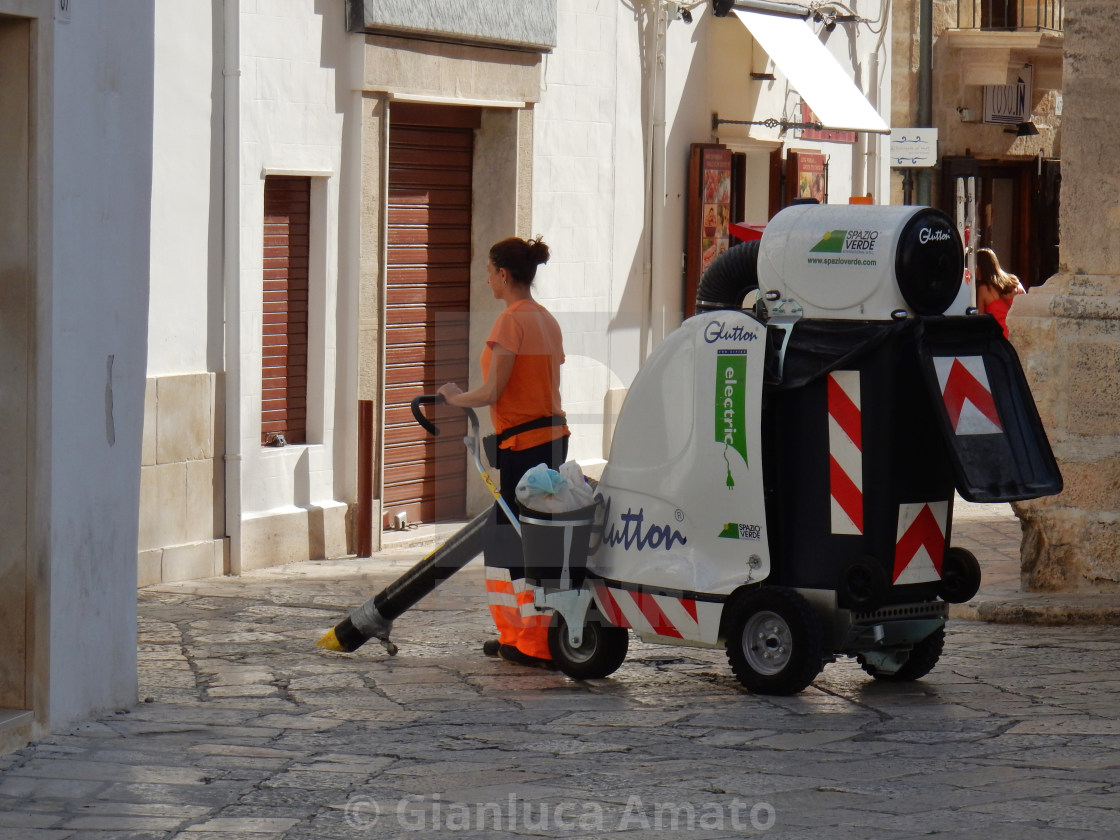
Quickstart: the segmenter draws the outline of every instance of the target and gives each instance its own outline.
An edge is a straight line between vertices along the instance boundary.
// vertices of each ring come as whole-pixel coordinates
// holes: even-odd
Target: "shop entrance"
[[[30,437],[29,410],[33,403],[30,385],[30,354],[33,318],[33,275],[31,165],[33,159],[30,127],[31,53],[31,24],[22,20],[0,18],[0,125],[0,183],[5,185],[4,200],[0,202],[0,391],[0,432],[6,444],[0,449],[0,592],[0,752],[4,743],[4,731],[28,716],[25,711],[30,705],[30,623],[35,610],[28,545],[29,454],[35,450]]]
[[[433,439],[413,419],[408,404],[417,394],[432,393],[447,380],[466,384],[469,377],[469,330],[473,160],[475,132],[481,122],[480,108],[394,103],[390,115],[386,287],[386,334],[384,384],[385,414],[384,449],[383,528],[403,512],[409,523],[464,519],[467,477],[462,438],[467,428],[462,413],[448,411],[438,417],[442,435]]]
[[[1060,175],[1060,160],[984,161],[973,158],[948,157],[943,160],[943,175],[940,206],[952,215],[955,211],[959,226],[968,231],[968,244],[973,248],[992,248],[1007,271],[1016,274],[1028,289],[1044,282],[1058,270],[1058,222]]]

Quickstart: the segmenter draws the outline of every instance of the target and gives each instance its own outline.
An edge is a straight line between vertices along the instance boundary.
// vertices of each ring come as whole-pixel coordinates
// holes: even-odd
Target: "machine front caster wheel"
[[[791,588],[763,587],[748,592],[727,605],[731,612],[727,629],[727,656],[732,669],[743,686],[756,693],[775,695],[794,694],[807,687],[823,668],[823,634],[819,617],[807,600]]]
[[[858,660],[863,670],[876,679],[886,681],[911,681],[920,679],[928,674],[936,665],[943,650],[945,639],[945,627],[940,627],[924,639],[915,644],[908,658],[895,673],[887,673],[866,662],[861,655]]]
[[[601,678],[611,674],[621,666],[627,654],[629,637],[627,629],[603,624],[598,620],[588,620],[583,627],[580,647],[573,647],[570,642],[567,623],[559,612],[555,612],[548,629],[548,645],[553,661],[565,675],[578,680]]]

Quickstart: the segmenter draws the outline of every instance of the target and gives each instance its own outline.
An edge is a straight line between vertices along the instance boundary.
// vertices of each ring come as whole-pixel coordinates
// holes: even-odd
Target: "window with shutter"
[[[262,383],[261,445],[306,443],[310,199],[311,185],[309,177],[269,176],[265,180],[264,208]]]

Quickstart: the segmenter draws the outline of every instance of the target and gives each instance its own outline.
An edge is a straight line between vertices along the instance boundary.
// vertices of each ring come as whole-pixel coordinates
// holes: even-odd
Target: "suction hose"
[[[696,300],[696,312],[699,313],[730,309],[742,309],[743,302],[747,294],[758,287],[757,264],[759,240],[751,240],[729,248],[713,260],[700,278]]]
[[[377,637],[390,655],[397,654],[397,647],[389,638],[393,621],[484,550],[484,530],[491,512],[489,508],[478,515],[430,554],[379,593],[354,610],[315,644],[319,647],[338,652],[353,652],[371,638]],[[479,454],[479,424],[475,411],[466,407],[465,411],[471,432],[464,440],[483,479],[512,522],[516,521],[483,466]],[[440,434],[439,428],[424,416],[421,406],[443,403],[440,395],[420,395],[411,400],[411,410],[416,421],[434,437]]]
[[[477,516],[438,548],[379,593],[354,610],[316,643],[318,647],[339,652],[353,652],[371,638],[376,637],[381,641],[390,655],[395,655],[397,648],[389,639],[393,621],[483,551],[483,534],[487,519],[492,514],[489,508]]]

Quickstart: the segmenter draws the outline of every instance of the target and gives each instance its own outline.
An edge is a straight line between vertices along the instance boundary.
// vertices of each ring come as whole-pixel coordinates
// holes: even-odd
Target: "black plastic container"
[[[547,589],[579,588],[584,580],[595,511],[597,506],[593,504],[576,510],[559,513],[545,513],[522,507],[519,517],[522,531],[522,545],[526,582]]]
[[[782,380],[766,387],[763,425],[768,455],[766,466],[772,551],[779,558],[773,578],[784,586],[838,591],[841,606],[863,609],[936,597],[941,591],[941,569],[950,545],[954,491],[973,502],[1008,501],[1061,491],[1062,482],[1015,353],[991,318],[923,318],[892,322],[804,320],[795,327],[787,351]]]

